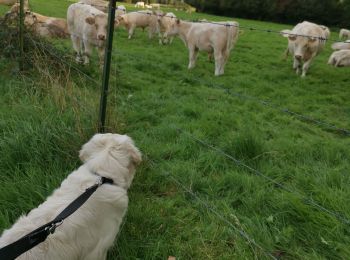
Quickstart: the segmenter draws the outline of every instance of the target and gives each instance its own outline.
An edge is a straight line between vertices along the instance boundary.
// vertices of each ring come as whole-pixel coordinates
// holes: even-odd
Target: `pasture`
[[[109,259],[166,259],[169,255],[180,259],[268,259],[270,255],[283,259],[347,259],[350,254],[350,230],[349,226],[350,212],[350,137],[325,126],[288,114],[285,109],[350,130],[350,89],[349,68],[336,69],[326,64],[332,51],[329,43],[313,63],[305,79],[294,74],[291,57],[285,61],[282,57],[288,41],[280,35],[246,30],[242,32],[225,68],[225,75],[214,78],[214,63],[208,62],[205,53],[200,53],[195,70],[187,71],[188,52],[182,41],[176,37],[172,45],[160,46],[157,37],[149,41],[147,33],[137,29],[134,39],[128,40],[125,28],[117,28],[115,34],[112,61],[112,77],[108,102],[108,129],[114,132],[125,133],[131,136],[144,155],[144,161],[137,173],[129,194],[130,202],[127,216],[116,244],[109,254]],[[0,197],[0,232],[11,225],[20,215],[39,205],[66,176],[79,165],[78,154],[80,147],[96,130],[100,87],[76,73],[64,80],[55,80],[34,68],[29,68],[19,75],[14,61],[0,56],[0,170],[1,174]],[[64,0],[30,0],[33,11],[50,16],[65,17],[67,7],[73,2]],[[291,29],[293,25],[285,25],[238,19],[233,19],[242,25],[276,30]],[[189,20],[202,19],[220,21],[232,19],[199,13],[190,14],[172,10],[178,17]],[[68,39],[50,41],[53,46],[67,55],[62,58],[69,59],[74,53]],[[81,69],[100,83],[97,53],[95,53],[90,67]],[[341,220],[314,206],[312,202],[342,216]],[[250,170],[219,152],[214,147],[254,170]],[[331,38],[336,40],[339,30],[332,30]],[[8,8],[1,6],[0,10],[3,14]],[[134,8],[129,5],[125,5],[128,11]],[[194,139],[205,141],[204,145]]]

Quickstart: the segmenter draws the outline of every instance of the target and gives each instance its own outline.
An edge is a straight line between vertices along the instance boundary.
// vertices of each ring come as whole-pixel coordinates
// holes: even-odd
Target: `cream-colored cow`
[[[131,39],[133,35],[136,28],[141,28],[143,29],[148,28],[149,32],[148,31],[150,40],[158,31],[159,33],[158,17],[163,15],[164,14],[160,11],[156,11],[144,10],[146,11],[141,11],[126,13],[128,14],[121,15],[116,18],[118,23],[119,23],[119,26],[125,26],[125,27],[128,31],[128,39]]]
[[[183,40],[189,51],[189,63],[188,68],[190,69],[194,68],[199,50],[204,51],[210,54],[213,53],[215,60],[215,75],[218,76],[224,74],[224,68],[228,60],[231,50],[234,46],[238,38],[238,28],[239,26],[237,22],[224,22],[224,24],[210,24],[187,22],[177,19],[175,23],[171,26],[170,30],[166,32],[166,37],[177,35]]]
[[[169,31],[170,31],[171,26],[175,23],[177,19],[175,14],[170,12],[164,15],[156,17],[158,18],[159,27],[160,32],[159,33],[159,44],[171,44],[173,40],[174,37],[173,36],[169,37],[166,37],[166,32]]]
[[[330,57],[328,63],[330,65],[334,65],[332,66],[339,67],[350,66],[350,50],[338,50],[340,51],[335,51]]]
[[[139,3],[138,1],[135,5],[135,8],[144,8],[145,7],[145,3],[141,1]]]
[[[346,29],[341,29],[339,33],[339,39],[340,39],[342,40],[347,39],[345,40],[350,39],[350,30]]]
[[[302,71],[302,77],[305,77],[313,59],[322,51],[324,47],[326,42],[330,35],[330,32],[328,28],[322,25],[319,25],[305,21],[298,24],[291,30],[284,30],[280,32],[283,36],[288,38],[288,48],[286,54],[290,53],[294,55],[294,62],[293,67],[298,75]]]
[[[100,65],[102,65],[104,56],[105,48],[105,43],[107,35],[107,14],[89,5],[81,5],[80,3],[76,3],[69,6],[67,12],[67,17],[68,29],[72,39],[73,47],[76,53],[76,61],[80,63],[80,62],[84,62],[84,64],[89,64],[89,58],[92,53],[92,49],[94,46],[97,48],[100,60]]]

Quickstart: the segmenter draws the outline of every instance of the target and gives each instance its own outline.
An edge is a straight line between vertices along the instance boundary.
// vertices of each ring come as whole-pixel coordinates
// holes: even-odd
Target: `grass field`
[[[326,64],[331,51],[330,42],[323,53],[315,59],[306,78],[302,79],[293,73],[291,57],[286,62],[281,58],[288,41],[279,35],[246,30],[242,33],[226,67],[224,77],[214,77],[214,64],[207,61],[206,54],[200,54],[196,69],[187,71],[188,53],[183,43],[177,38],[171,46],[159,46],[157,39],[149,40],[146,32],[137,31],[134,39],[128,41],[125,29],[117,29],[114,42],[112,74],[108,113],[109,130],[130,135],[144,154],[144,161],[137,174],[129,194],[130,202],[127,217],[114,247],[109,254],[109,259],[165,259],[169,256],[175,256],[179,259],[268,259],[270,255],[283,259],[348,259],[350,255],[350,229],[345,220],[350,219],[350,141],[349,136],[280,111],[287,109],[350,130],[350,107],[349,68],[336,69]],[[34,69],[29,69],[22,75],[18,76],[15,62],[0,56],[0,170],[1,174],[0,197],[0,232],[11,225],[19,216],[42,202],[79,163],[77,155],[80,147],[96,130],[96,126],[100,87],[74,73],[64,84],[61,80],[46,81],[46,76]],[[72,2],[60,0],[31,0],[33,10],[48,16],[65,17],[67,6]],[[247,20],[235,19],[242,25],[276,30],[287,29],[293,26]],[[192,14],[174,11],[177,16],[186,19],[202,18],[217,21],[230,19],[200,13]],[[257,171],[252,171],[195,140],[196,137],[228,154]],[[69,56],[73,54],[70,40],[58,40],[51,43]],[[82,69],[100,83],[96,52],[90,67]],[[343,221],[313,206],[313,202],[344,217]],[[270,102],[274,108],[251,98],[244,97],[251,97]],[[333,31],[332,39],[336,39],[337,31]],[[281,189],[277,183],[282,184],[288,191]],[[249,240],[237,231],[244,231]]]

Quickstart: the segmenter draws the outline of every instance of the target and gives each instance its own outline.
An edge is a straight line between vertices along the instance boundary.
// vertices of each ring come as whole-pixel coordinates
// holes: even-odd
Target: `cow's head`
[[[171,24],[167,30],[164,35],[165,37],[177,35],[179,34],[179,27],[180,27],[182,22],[181,20],[176,18],[176,20],[173,24],[172,22]]]
[[[105,14],[93,14],[85,19],[85,22],[90,25],[93,26],[95,26],[96,32],[96,36],[97,40],[104,41],[106,40],[107,36],[107,24],[108,26],[107,15]]]

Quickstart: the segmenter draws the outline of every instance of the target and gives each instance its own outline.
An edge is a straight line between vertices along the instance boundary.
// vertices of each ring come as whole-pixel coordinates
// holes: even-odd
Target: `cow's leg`
[[[128,39],[131,39],[134,33],[135,27],[136,26],[131,25],[133,26],[130,26],[128,33],[129,37],[128,35]]]
[[[308,70],[314,57],[316,56],[314,55],[312,55],[312,56],[309,60],[304,63],[302,71],[302,77],[305,77]]]
[[[294,56],[294,58],[293,69],[295,70],[297,75],[299,75],[300,71],[302,65],[300,60],[295,58]]]
[[[189,45],[189,64],[188,69],[191,69],[195,67],[196,60],[198,55],[198,49],[194,46],[190,47]]]
[[[91,57],[92,51],[92,47],[93,47],[88,41],[84,40],[84,63],[85,65],[89,64],[89,58]]]
[[[215,65],[215,76],[218,76],[224,74],[224,63],[225,59],[221,51],[215,51],[214,49]]]
[[[82,61],[81,53],[82,49],[81,39],[75,35],[71,35],[71,39],[73,44],[73,48],[76,54],[76,61],[77,63],[81,63]]]
[[[98,47],[98,53],[100,65],[100,67],[103,67],[104,61],[105,51],[105,47]]]

